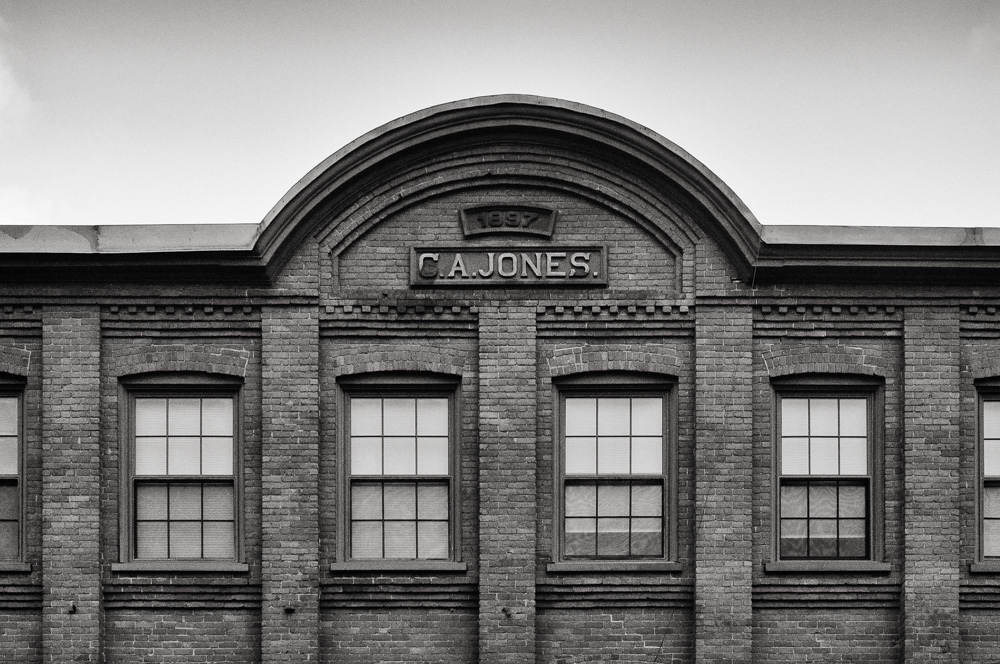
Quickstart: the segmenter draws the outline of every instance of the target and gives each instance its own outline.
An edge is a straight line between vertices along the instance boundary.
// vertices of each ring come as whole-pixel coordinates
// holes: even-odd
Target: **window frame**
[[[0,372],[0,398],[16,398],[17,422],[17,444],[16,449],[17,459],[15,475],[1,475],[3,481],[9,481],[12,477],[17,484],[16,494],[18,502],[17,509],[18,527],[17,525],[18,540],[17,555],[13,558],[0,560],[0,573],[31,572],[31,565],[25,562],[27,550],[26,542],[27,532],[26,486],[27,476],[25,433],[25,393],[27,381],[25,377]]]
[[[337,403],[338,407],[337,440],[336,536],[335,559],[330,565],[330,571],[376,571],[467,572],[467,565],[462,559],[461,451],[462,447],[461,422],[462,405],[461,378],[455,375],[426,372],[390,372],[343,375],[337,381]],[[449,546],[447,559],[351,558],[351,520],[351,401],[355,398],[410,398],[429,397],[446,398],[448,402],[448,472]],[[362,481],[366,479],[377,481],[379,475],[357,477]]]
[[[976,459],[976,496],[974,509],[976,540],[975,558],[970,567],[970,573],[985,572],[991,573],[1000,572],[1000,556],[985,557],[985,539],[984,535],[985,491],[988,481],[985,474],[985,429],[984,404],[988,401],[1000,402],[1000,377],[975,380],[976,400],[976,427],[975,431]],[[1000,487],[1000,479],[989,480],[989,484]]]
[[[576,374],[553,379],[552,403],[553,459],[552,491],[553,511],[551,560],[546,569],[549,573],[596,572],[680,572],[683,568],[679,562],[678,519],[677,421],[678,413],[678,381],[676,377],[646,372],[601,371]],[[659,475],[635,476],[640,479],[656,477],[661,478],[663,489],[663,557],[637,558],[600,558],[566,557],[564,546],[565,510],[565,404],[567,398],[629,398],[655,395],[663,399],[663,472]]]
[[[119,506],[119,563],[112,563],[112,571],[124,572],[143,571],[164,571],[247,572],[249,567],[245,560],[245,532],[243,438],[244,424],[243,379],[232,376],[186,372],[149,374],[122,378],[119,382],[119,461],[120,467]],[[136,398],[208,398],[229,397],[233,399],[234,422],[233,441],[234,541],[234,557],[230,559],[182,558],[136,558],[135,553],[135,420]]]
[[[885,475],[884,470],[884,380],[879,376],[857,375],[804,374],[771,379],[771,506],[770,559],[765,562],[765,572],[890,572],[890,566],[884,562]],[[817,480],[848,481],[866,478],[869,484],[867,520],[868,556],[864,558],[802,558],[784,559],[780,557],[780,538],[781,516],[780,510],[781,464],[781,403],[783,398],[865,398],[867,402],[867,428],[868,432],[867,461],[868,475],[818,476]]]

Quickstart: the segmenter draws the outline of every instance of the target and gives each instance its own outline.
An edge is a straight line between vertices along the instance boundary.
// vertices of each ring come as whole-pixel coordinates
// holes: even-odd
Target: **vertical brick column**
[[[959,662],[959,419],[960,401],[959,378],[959,313],[957,307],[930,308],[908,307],[905,314],[904,475],[904,651],[907,664]]]
[[[66,307],[43,311],[42,448],[43,470],[42,496],[43,652],[43,662],[99,662],[101,653],[100,556],[99,498],[100,494],[100,315],[98,307]]]
[[[319,542],[318,475],[319,444],[318,313],[315,307],[273,307],[262,310],[262,660],[265,664],[317,662],[319,658]]]
[[[696,314],[696,584],[695,588],[696,662],[744,663],[751,661],[752,639],[751,623],[752,497],[752,310],[733,305],[722,307],[699,305]]]
[[[479,309],[479,365],[480,379],[479,398],[480,584],[480,663],[535,663],[535,640],[536,446],[536,428],[535,307],[487,303]]]

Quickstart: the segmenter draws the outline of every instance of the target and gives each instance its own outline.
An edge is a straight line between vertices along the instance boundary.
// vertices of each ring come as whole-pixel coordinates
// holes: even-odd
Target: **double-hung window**
[[[876,485],[873,413],[874,392],[817,391],[813,392],[779,392],[778,399],[777,547],[779,560],[873,560],[876,548],[873,539],[873,519]]]
[[[981,461],[980,492],[980,526],[981,558],[985,561],[1000,561],[1000,393],[991,392],[981,396],[980,403]]]
[[[665,386],[629,387],[626,379],[620,384],[590,387],[568,386],[560,392],[560,435],[558,477],[559,507],[558,558],[565,562],[667,560],[673,558],[670,516],[672,510],[670,412],[669,390]]]
[[[22,519],[21,498],[23,490],[22,482],[21,417],[21,402],[19,394],[0,392],[0,562],[15,562],[20,560],[22,555]]]

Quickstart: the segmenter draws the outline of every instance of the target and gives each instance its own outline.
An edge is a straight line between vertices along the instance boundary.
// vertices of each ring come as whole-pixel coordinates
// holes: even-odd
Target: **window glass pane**
[[[418,557],[422,559],[448,559],[449,535],[447,522],[435,521],[429,522],[423,521],[418,524]]]
[[[20,516],[19,505],[19,494],[18,485],[14,482],[5,482],[0,484],[0,520],[19,520]]]
[[[565,523],[565,534],[564,543],[566,556],[592,556],[596,554],[596,518],[566,518]]]
[[[652,474],[659,475],[663,473],[662,462],[662,437],[638,437],[632,439],[631,462],[631,474]]]
[[[837,486],[832,483],[814,483],[809,485],[809,516],[813,518],[822,517],[837,517]]]
[[[598,474],[628,474],[630,467],[630,452],[629,437],[603,437],[598,439]]]
[[[810,436],[837,436],[839,431],[838,399],[810,399]]]
[[[629,527],[629,518],[598,518],[598,556],[615,556],[620,557],[628,555],[630,546]]]
[[[840,441],[840,475],[863,475],[867,474],[867,439],[863,438],[842,438]]]
[[[166,399],[158,399],[136,398],[135,403],[136,418],[135,427],[135,435],[140,436],[165,436],[167,432],[166,427]]]
[[[597,470],[596,438],[573,437],[566,439],[566,474],[595,474]]]
[[[634,485],[631,489],[631,512],[632,516],[641,517],[661,517],[663,512],[662,487],[649,485]]]
[[[394,522],[388,521],[384,523],[385,535],[385,558],[416,559],[416,523],[412,521]]]
[[[203,438],[202,443],[202,474],[209,475],[233,475],[233,440],[229,438]]]
[[[204,558],[231,559],[235,557],[235,545],[234,526],[233,522],[207,522],[203,524],[204,548]]]
[[[167,522],[138,522],[136,526],[136,558],[143,559],[164,559],[168,557],[167,536]]]
[[[857,518],[861,519],[865,518],[867,510],[866,499],[866,487],[862,486],[842,486],[839,487],[839,500],[838,515],[842,518]]]
[[[779,545],[780,549],[780,556],[783,558],[798,558],[808,556],[807,541],[807,528],[808,522],[804,519],[782,519]]]
[[[167,471],[167,449],[166,438],[137,437],[135,455],[135,475],[165,475]]]
[[[382,436],[382,407],[380,399],[355,398],[351,400],[351,436]]]
[[[1000,438],[1000,401],[991,400],[983,402],[983,436],[988,439],[993,438]]]
[[[18,399],[15,397],[0,397],[0,436],[17,436],[19,432],[18,427]]]
[[[865,521],[861,519],[846,519],[839,522],[840,537],[839,540],[839,554],[842,557],[853,558],[861,558],[867,556],[866,547],[866,542]]]
[[[167,486],[163,484],[141,484],[136,486],[136,520],[166,520],[168,515],[167,506]]]
[[[985,487],[983,493],[984,504],[983,505],[983,516],[986,518],[1000,518],[1000,487]]]
[[[417,399],[417,436],[448,436],[448,400],[444,398],[434,399]]]
[[[814,519],[809,521],[809,535],[810,539],[809,548],[809,555],[812,557],[824,557],[831,558],[837,556],[837,521],[833,519]]]
[[[1000,476],[1000,440],[986,440],[984,443],[984,474],[987,476]]]
[[[200,411],[201,400],[196,398],[171,398],[168,404],[168,436],[184,436],[199,435],[201,418]]]
[[[426,475],[448,475],[448,437],[422,437],[417,439],[417,474]]]
[[[416,432],[416,400],[409,398],[388,398],[383,400],[383,418],[384,436],[414,436]]]
[[[623,436],[629,434],[631,421],[630,410],[630,399],[624,398],[600,398],[598,402],[598,410],[597,419],[599,436]]]
[[[623,516],[629,516],[630,500],[630,487],[626,485],[601,485],[597,487],[597,512],[598,516],[616,517]]]
[[[382,558],[382,522],[353,522],[352,526],[351,541],[351,557],[358,559]]]
[[[18,464],[18,451],[17,438],[11,437],[4,437],[0,439],[0,474],[11,475],[16,475],[19,473]]]
[[[983,523],[983,553],[984,557],[1000,557],[1000,520],[986,519]]]
[[[439,520],[447,520],[449,511],[447,486],[440,484],[420,484],[417,488],[417,502],[418,510],[417,515],[418,519]]]
[[[840,430],[839,435],[843,436],[862,437],[867,437],[867,400],[854,398],[848,399],[840,399]]]
[[[834,475],[838,474],[839,463],[838,454],[838,438],[812,438],[810,441],[810,474],[817,475]]]
[[[201,442],[199,438],[169,438],[168,443],[168,475],[200,475],[200,454]]]
[[[19,533],[18,522],[0,522],[0,560],[17,560],[19,557]]]
[[[169,507],[170,511],[169,518],[173,520],[198,520],[202,519],[201,510],[202,501],[201,496],[201,485],[175,485],[170,486],[169,493]]]
[[[663,552],[662,523],[661,519],[643,518],[636,518],[631,520],[631,555],[642,556],[661,556]]]
[[[169,545],[169,558],[200,558],[202,554],[201,539],[201,522],[175,522],[168,523],[170,540]]]
[[[808,516],[808,487],[801,485],[781,486],[781,497],[780,516],[783,518],[804,518]]]
[[[384,519],[416,519],[416,486],[411,483],[404,484],[398,483],[384,484]]]
[[[566,398],[565,403],[565,436],[595,436],[597,432],[596,421],[597,406],[595,398]]]
[[[387,437],[383,439],[384,451],[384,467],[383,472],[388,475],[413,475],[416,471],[416,438],[405,438]]]
[[[351,473],[355,475],[376,475],[382,473],[382,438],[360,438],[356,437],[351,439]]]
[[[565,515],[568,517],[591,517],[596,516],[597,504],[597,487],[592,485],[569,485],[565,487]]]
[[[202,435],[221,436],[233,436],[233,398],[204,398],[202,402]]]
[[[351,509],[352,519],[380,520],[383,516],[382,507],[382,484],[353,484],[351,492]]]
[[[207,520],[233,520],[235,515],[234,496],[234,490],[232,486],[207,484],[203,486],[203,518]]]
[[[781,435],[797,437],[809,435],[808,405],[808,399],[781,398]]]
[[[783,438],[781,442],[782,447],[781,452],[781,473],[784,475],[807,475],[809,472],[809,451],[808,438]]]
[[[662,436],[663,405],[661,398],[633,398],[632,403],[632,420],[631,435],[636,436]]]

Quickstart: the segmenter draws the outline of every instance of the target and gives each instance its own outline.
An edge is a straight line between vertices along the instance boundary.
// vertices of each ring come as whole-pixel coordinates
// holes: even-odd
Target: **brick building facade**
[[[597,110],[545,98],[494,97],[449,104],[397,120],[354,142],[308,173],[259,225],[148,227],[0,227],[0,661],[21,662],[699,662],[997,662],[1000,653],[1000,230],[761,227],[735,195],[692,156],[641,126]]]

